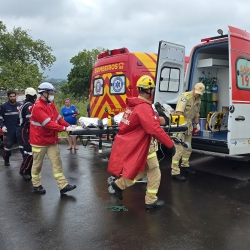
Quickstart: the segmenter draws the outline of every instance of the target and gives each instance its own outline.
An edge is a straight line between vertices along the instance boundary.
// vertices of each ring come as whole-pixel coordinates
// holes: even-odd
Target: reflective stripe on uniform
[[[56,173],[55,175],[54,173],[54,178],[62,177],[63,175],[63,173]]]
[[[56,120],[56,122],[63,116],[59,115],[58,116]]]
[[[156,157],[156,152],[152,152],[154,153],[148,154],[147,159],[150,159]]]
[[[32,178],[41,178],[41,172],[38,174],[32,174]]]
[[[159,189],[147,189],[147,193],[152,194],[157,194],[158,190]]]
[[[4,115],[18,115],[20,113],[16,112],[11,112],[7,113],[4,113]]]
[[[172,159],[172,164],[179,164],[179,161],[173,160]]]
[[[4,150],[9,151],[13,150],[11,149],[13,148],[8,148],[4,147]]]
[[[41,148],[37,147],[33,147],[32,145],[32,152],[37,152],[38,154],[41,150]]]
[[[37,122],[35,122],[31,120],[30,123],[35,126],[45,126],[51,119],[52,118],[48,118],[46,119],[41,123],[43,124],[41,124]]]
[[[30,121],[31,124],[35,126],[42,126],[40,123],[32,121]]]
[[[189,158],[186,158],[182,157],[182,161],[186,161],[185,162],[189,160]]]
[[[32,152],[24,151],[24,154],[33,155]]]

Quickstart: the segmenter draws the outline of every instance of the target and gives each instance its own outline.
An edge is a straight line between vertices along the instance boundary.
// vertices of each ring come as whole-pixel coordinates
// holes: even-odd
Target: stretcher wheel
[[[109,193],[114,194],[115,192],[115,191],[111,185],[108,187],[108,189]]]
[[[115,177],[111,176],[107,179],[108,184],[111,184],[115,179]]]

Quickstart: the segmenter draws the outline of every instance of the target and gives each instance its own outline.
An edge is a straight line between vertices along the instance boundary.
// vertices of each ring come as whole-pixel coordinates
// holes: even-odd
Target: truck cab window
[[[94,78],[93,87],[93,95],[95,96],[99,96],[103,95],[104,83],[103,79],[101,78],[96,78],[95,80]]]
[[[115,95],[120,95],[125,94],[126,90],[126,76],[124,75],[115,75],[110,78],[110,94]]]
[[[161,72],[161,76],[160,80],[159,89],[160,92],[178,92],[180,84],[180,69],[174,68],[164,67]]]

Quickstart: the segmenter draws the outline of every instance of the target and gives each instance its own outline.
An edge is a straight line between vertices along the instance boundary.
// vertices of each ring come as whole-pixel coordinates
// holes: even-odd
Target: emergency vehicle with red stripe
[[[193,136],[192,145],[196,152],[214,156],[220,156],[226,158],[232,158],[242,160],[249,160],[250,146],[250,130],[249,126],[250,122],[250,33],[228,25],[228,34],[223,34],[223,30],[218,30],[219,35],[202,39],[200,44],[194,46],[191,52],[184,80],[185,46],[163,41],[159,42],[156,76],[156,86],[154,102],[167,103],[175,107],[178,98],[181,93],[187,91],[191,91],[197,82],[203,82],[205,85],[205,93],[202,97],[202,114],[200,119],[201,131],[199,135]]]
[[[137,80],[143,75],[150,75],[154,80],[156,67],[157,55],[153,53],[131,52],[126,48],[120,48],[103,52],[98,55],[98,58],[93,67],[91,84],[90,89],[90,111],[91,117],[97,117],[100,119],[106,118],[110,115],[115,115],[124,111],[126,106],[125,102],[127,97],[138,96],[136,85]]]
[[[110,115],[115,115],[124,111],[126,106],[126,97],[137,97],[138,95],[136,84],[137,80],[143,75],[148,75],[154,79],[155,75],[157,58],[157,54],[153,53],[135,52],[131,52],[126,48],[120,48],[103,52],[98,55],[98,58],[93,67],[90,91],[90,111],[91,117],[97,117],[100,119],[106,118]],[[187,66],[189,57],[185,57],[185,67]]]

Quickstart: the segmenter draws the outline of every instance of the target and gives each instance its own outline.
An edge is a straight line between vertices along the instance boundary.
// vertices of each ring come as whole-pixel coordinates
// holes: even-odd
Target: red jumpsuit
[[[150,102],[142,98],[133,97],[131,98],[127,98],[126,102],[127,106],[119,126],[119,131],[115,138],[110,157],[108,167],[108,172],[116,176],[120,176],[121,172],[123,178],[134,179],[138,173],[144,170],[149,150],[150,141],[152,137],[163,143],[167,148],[171,148],[174,144],[170,138],[160,126],[159,123],[159,117],[152,108]]]

